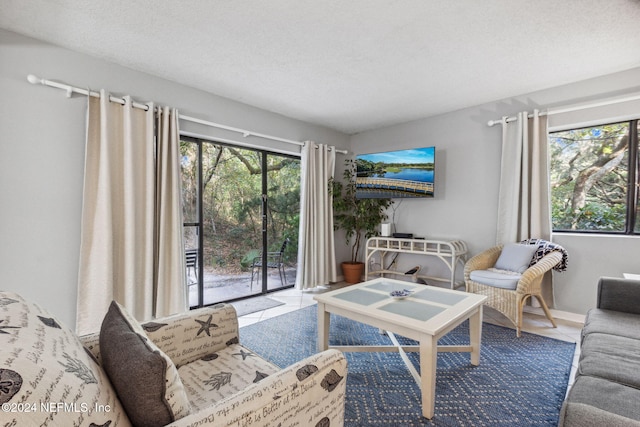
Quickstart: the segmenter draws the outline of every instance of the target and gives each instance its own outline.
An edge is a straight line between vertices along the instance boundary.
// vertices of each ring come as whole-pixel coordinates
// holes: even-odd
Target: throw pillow
[[[149,340],[140,324],[119,304],[113,300],[103,321],[100,333],[100,345],[102,364],[132,424],[139,426],[155,426],[168,424],[189,414],[191,408],[175,365],[154,343]]]
[[[519,273],[523,273],[529,266],[533,256],[537,249],[537,246],[533,245],[526,245],[514,243],[510,243],[505,245],[494,267],[497,269],[511,271]]]

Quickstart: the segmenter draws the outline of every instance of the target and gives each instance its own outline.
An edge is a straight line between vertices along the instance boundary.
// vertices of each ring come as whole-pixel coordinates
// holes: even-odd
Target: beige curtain
[[[155,219],[156,229],[155,233],[154,280],[154,317],[162,317],[170,314],[182,312],[187,309],[188,291],[186,284],[186,277],[185,254],[183,236],[183,224],[180,163],[180,142],[177,110],[166,107],[157,109],[156,137],[157,141],[156,168],[156,198]]]
[[[531,119],[526,111],[519,113],[515,122],[508,123],[505,117],[502,121],[502,154],[498,212],[497,235],[497,244],[521,241],[530,238],[551,240],[551,220],[547,122],[546,116],[540,116],[538,110],[534,110]],[[543,285],[543,295],[548,305],[553,306],[553,295],[550,272]]]
[[[81,334],[98,331],[112,298],[122,304],[138,319],[142,321],[161,315],[182,311],[186,308],[184,284],[184,253],[181,234],[182,220],[179,202],[180,198],[178,159],[169,158],[178,154],[177,111],[162,110],[156,123],[153,103],[149,103],[147,111],[133,107],[131,97],[125,97],[125,105],[110,102],[108,93],[102,90],[100,99],[89,97],[86,149],[76,329]],[[156,127],[159,132],[156,145]],[[158,162],[156,166],[156,149]]]
[[[335,168],[335,149],[322,144],[317,144],[307,141],[301,150],[301,200],[296,285],[296,289],[309,289],[328,284],[337,280],[335,257],[333,220],[333,203],[328,190],[329,179],[334,176]]]

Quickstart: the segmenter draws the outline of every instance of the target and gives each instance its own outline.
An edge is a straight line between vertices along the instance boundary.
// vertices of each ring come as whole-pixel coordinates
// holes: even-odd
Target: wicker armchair
[[[470,279],[471,272],[475,270],[486,270],[493,267],[501,254],[503,246],[499,245],[483,252],[471,258],[465,265],[464,276],[467,292],[485,295],[488,297],[485,304],[504,314],[516,327],[517,336],[520,337],[521,333],[523,307],[529,297],[536,297],[540,304],[546,316],[551,322],[554,328],[557,326],[541,294],[541,285],[544,274],[558,264],[562,259],[562,255],[559,251],[550,252],[535,264],[524,271],[518,281],[515,289],[504,289],[480,283]]]

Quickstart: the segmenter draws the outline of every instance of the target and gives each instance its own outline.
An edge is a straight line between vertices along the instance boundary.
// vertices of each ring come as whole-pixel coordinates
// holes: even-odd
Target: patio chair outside
[[[267,261],[266,265],[267,269],[278,269],[282,287],[286,286],[286,280],[284,268],[284,253],[290,238],[286,238],[283,243],[279,251],[275,252],[267,252]],[[260,255],[254,258],[252,264],[251,287],[251,292],[253,287],[254,277],[257,277],[256,282],[260,276],[260,272],[263,266],[262,261],[262,253]]]
[[[192,276],[188,273],[191,268],[195,277],[195,281],[188,281],[188,285],[196,284],[198,281],[198,271],[197,265],[198,253],[197,249],[186,249],[185,252],[186,267],[187,273],[187,277],[189,280]]]

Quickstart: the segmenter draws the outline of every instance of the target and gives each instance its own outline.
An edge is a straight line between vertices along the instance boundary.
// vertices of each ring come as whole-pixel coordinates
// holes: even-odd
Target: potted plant
[[[378,235],[377,226],[388,218],[384,210],[394,202],[389,198],[356,198],[356,162],[352,159],[346,159],[342,182],[332,178],[329,184],[329,190],[332,194],[334,215],[334,228],[345,230],[346,245],[351,247],[351,260],[342,263],[342,269],[346,283],[359,283],[365,264],[358,261],[362,240]]]

